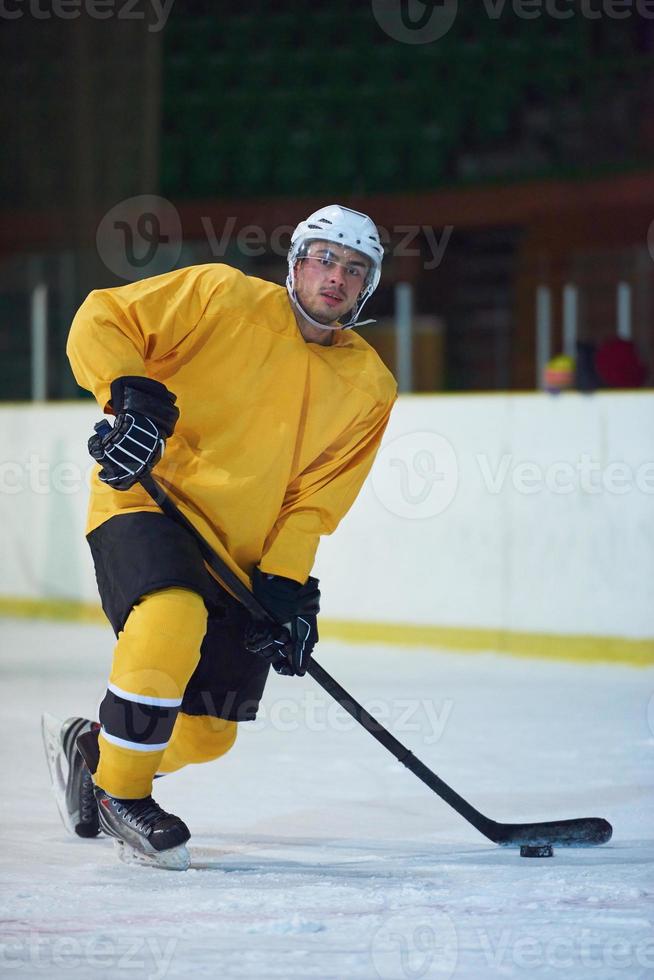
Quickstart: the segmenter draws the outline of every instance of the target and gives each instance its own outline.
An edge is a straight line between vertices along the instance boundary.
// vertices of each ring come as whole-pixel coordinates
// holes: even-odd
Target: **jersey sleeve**
[[[388,405],[378,406],[349,429],[289,485],[279,517],[267,540],[259,567],[266,573],[286,576],[304,584],[313,566],[320,537],[333,532],[354,502],[372,466],[392,409],[394,399]]]
[[[127,375],[148,376],[148,366],[166,358],[196,329],[211,298],[226,285],[230,270],[220,264],[190,267],[147,279],[121,287],[96,290],[90,293],[74,317],[67,344],[67,353],[75,378],[80,386],[92,392],[103,411],[110,397],[110,385],[115,378]]]

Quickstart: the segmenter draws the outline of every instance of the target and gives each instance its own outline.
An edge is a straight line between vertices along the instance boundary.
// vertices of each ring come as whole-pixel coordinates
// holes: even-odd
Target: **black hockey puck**
[[[538,858],[553,857],[553,850],[552,845],[548,844],[543,845],[522,845],[520,848],[520,856],[523,857]]]

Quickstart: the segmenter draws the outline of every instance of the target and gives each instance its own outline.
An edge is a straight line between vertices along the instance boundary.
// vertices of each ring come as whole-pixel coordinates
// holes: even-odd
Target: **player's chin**
[[[317,302],[311,314],[315,320],[326,325],[330,325],[343,318],[344,314],[348,312],[349,307],[345,304],[341,304],[333,306],[324,301]]]
[[[337,321],[342,314],[337,310],[333,310],[322,305],[318,307],[316,306],[308,309],[310,316],[317,322],[326,326],[331,325]]]

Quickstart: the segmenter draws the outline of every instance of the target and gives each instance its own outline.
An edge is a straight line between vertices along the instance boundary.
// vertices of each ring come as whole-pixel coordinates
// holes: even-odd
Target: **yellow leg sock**
[[[150,795],[153,776],[158,770],[170,736],[171,718],[177,714],[185,688],[199,660],[201,644],[206,631],[207,613],[203,600],[198,594],[186,589],[170,588],[147,595],[132,609],[115,649],[107,696],[101,709],[100,762],[95,777],[97,784],[111,795],[126,798],[141,798]],[[168,732],[164,742],[154,745],[145,743],[145,729],[151,718]],[[111,719],[106,725],[103,715]]]
[[[180,712],[177,717],[172,736],[164,753],[158,771],[162,773],[170,773],[178,770],[189,764],[197,764],[214,760],[229,751],[235,742],[238,723],[209,716],[193,716]]]

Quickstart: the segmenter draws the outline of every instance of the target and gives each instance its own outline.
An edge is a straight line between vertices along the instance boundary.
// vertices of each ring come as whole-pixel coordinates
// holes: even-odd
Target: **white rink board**
[[[654,393],[617,393],[592,396],[505,395],[405,397],[394,412],[371,479],[336,534],[322,543],[318,565],[326,584],[324,610],[331,618],[370,620],[550,633],[648,637],[654,636],[654,606],[651,589],[654,578]]]
[[[337,532],[321,544],[316,570],[323,583],[323,615],[336,619],[556,633],[641,637],[654,637],[654,605],[650,596],[654,575],[654,392],[550,395],[403,396],[396,407],[370,479]],[[92,568],[83,537],[89,469],[85,443],[100,412],[92,403],[0,407],[0,595],[95,600],[96,594]]]
[[[88,478],[95,464],[86,453],[86,445],[94,423],[103,417],[96,404],[90,401],[73,404],[66,403],[37,406],[9,406],[0,408],[0,549],[3,558],[0,567],[0,595],[36,598],[59,598],[89,601],[98,599],[90,553],[84,537],[88,499]]]

